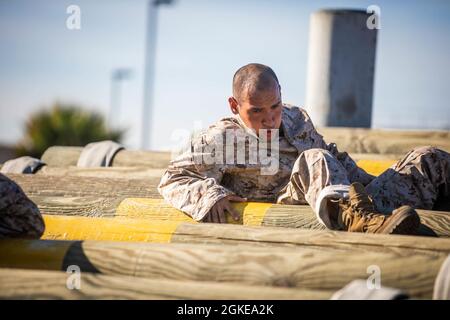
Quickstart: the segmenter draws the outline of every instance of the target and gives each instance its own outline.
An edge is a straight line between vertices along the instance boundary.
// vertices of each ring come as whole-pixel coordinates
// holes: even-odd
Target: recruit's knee
[[[440,150],[435,147],[431,146],[419,146],[421,147],[417,147],[413,149],[412,148],[412,152],[416,154],[417,155],[423,155],[435,153]]]
[[[450,154],[445,151],[433,146],[420,146],[422,147],[417,147],[412,150],[411,153],[416,157],[421,158],[419,159],[440,158],[444,158],[450,159]]]
[[[311,164],[323,159],[327,157],[328,156],[333,156],[327,150],[318,148],[312,148],[314,149],[309,149],[302,152],[300,154],[296,160],[294,164],[294,172],[297,169],[302,167],[301,163],[302,164]]]
[[[332,156],[332,154],[327,150],[319,148],[311,148],[313,149],[309,149],[302,152],[299,157],[314,158],[322,158],[328,156]]]
[[[327,158],[330,158],[334,156],[327,150],[318,148],[313,148],[304,151],[299,155],[295,163],[294,164],[294,171],[295,171],[305,166],[307,167],[319,161],[323,161]]]

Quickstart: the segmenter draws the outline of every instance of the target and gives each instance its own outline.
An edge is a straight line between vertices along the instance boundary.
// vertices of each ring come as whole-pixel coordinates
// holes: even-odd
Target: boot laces
[[[384,220],[385,216],[376,212],[374,208],[373,201],[367,194],[358,194],[348,199],[341,199],[340,204],[342,212],[341,218],[343,223],[348,226],[356,227],[356,225],[360,225],[364,233],[369,229],[376,229],[380,227]]]
[[[350,199],[350,205],[352,209],[352,211],[358,214],[368,218],[372,218],[372,217],[377,215],[375,211],[372,199],[368,195],[364,194],[358,194],[356,195]]]

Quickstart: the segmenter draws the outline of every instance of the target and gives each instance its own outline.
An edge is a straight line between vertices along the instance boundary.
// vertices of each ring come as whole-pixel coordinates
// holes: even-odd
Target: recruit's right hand
[[[246,202],[247,200],[246,198],[242,198],[238,196],[234,195],[230,195],[225,197],[220,200],[211,208],[209,212],[202,221],[204,222],[221,223],[227,223],[226,216],[227,211],[233,218],[236,222],[240,219],[240,215],[237,210],[232,207],[230,201],[237,202]]]

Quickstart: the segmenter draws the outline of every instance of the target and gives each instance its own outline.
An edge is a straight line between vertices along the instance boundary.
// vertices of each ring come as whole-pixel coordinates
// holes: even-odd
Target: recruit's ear
[[[238,104],[237,100],[233,97],[229,97],[228,100],[230,108],[233,114],[238,114],[239,112],[238,108]]]

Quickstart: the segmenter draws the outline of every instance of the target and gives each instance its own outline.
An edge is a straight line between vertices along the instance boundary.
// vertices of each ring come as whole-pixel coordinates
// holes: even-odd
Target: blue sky
[[[381,24],[377,52],[374,99],[373,127],[450,129],[450,91],[448,77],[450,73],[450,2],[445,0],[417,1],[347,1],[191,0],[177,0],[174,5],[161,7],[159,12],[152,139],[152,149],[169,149],[175,142],[170,138],[175,129],[192,130],[197,122],[204,126],[228,114],[227,98],[231,91],[231,77],[236,69],[249,62],[259,62],[272,66],[282,83],[283,101],[303,106],[305,99],[309,20],[310,13],[322,8],[357,8],[364,9],[373,4],[381,7]],[[129,129],[124,143],[130,148],[139,148],[140,142],[146,15],[146,0],[98,0],[94,1],[34,0],[0,0],[0,143],[15,143],[22,137],[24,122],[30,113],[58,101],[72,103],[107,114],[110,102],[110,75],[112,70],[119,67],[133,68],[133,77],[123,82],[121,110],[116,116],[117,124]],[[81,30],[67,30],[66,25],[66,7],[76,3],[81,9]]]

